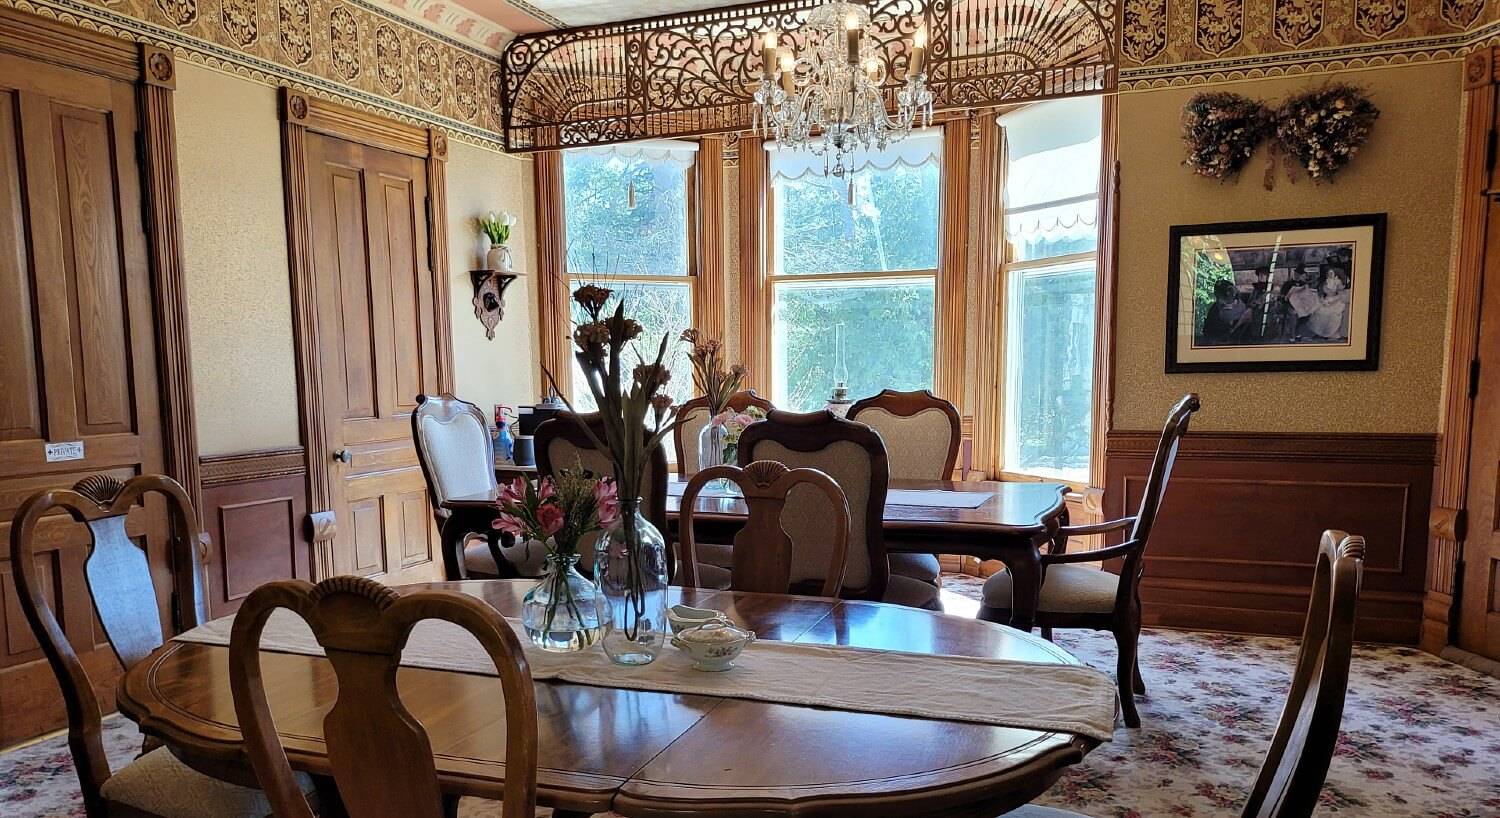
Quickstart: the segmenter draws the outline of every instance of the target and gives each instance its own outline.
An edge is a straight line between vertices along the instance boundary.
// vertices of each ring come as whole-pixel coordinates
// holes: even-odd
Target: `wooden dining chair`
[[[1126,725],[1133,728],[1141,726],[1134,696],[1145,689],[1137,658],[1141,618],[1139,587],[1145,566],[1144,553],[1167,486],[1182,437],[1187,433],[1191,417],[1201,406],[1196,394],[1185,395],[1170,411],[1158,444],[1137,514],[1108,522],[1060,527],[1052,541],[1050,551],[1041,556],[1044,575],[1036,610],[1036,623],[1048,637],[1052,628],[1082,628],[1112,631],[1118,646],[1117,679]],[[1010,621],[1013,587],[1009,573],[1002,571],[985,581],[979,619],[1003,623]],[[1093,551],[1066,553],[1069,537],[1105,534],[1129,529],[1125,541]],[[1085,565],[1113,559],[1123,560],[1119,574]]]
[[[677,475],[684,478],[690,477],[698,470],[699,454],[699,438],[703,429],[711,420],[706,397],[700,396],[685,401],[678,407],[677,416],[678,425],[673,431]],[[737,412],[743,412],[752,406],[768,413],[774,408],[773,404],[751,389],[738,391],[729,398],[728,408]]]
[[[761,459],[779,462],[790,468],[815,468],[832,478],[844,494],[851,516],[848,538],[849,545],[840,597],[881,600],[920,607],[936,597],[910,593],[910,587],[893,584],[884,544],[884,512],[888,481],[887,455],[879,435],[866,425],[846,420],[826,410],[803,414],[772,410],[764,421],[749,426],[741,435],[738,452],[741,468]],[[792,488],[782,513],[783,527],[793,540],[794,552],[801,554],[818,553],[819,544],[833,541],[836,524],[827,495],[808,484]]]
[[[1316,562],[1307,618],[1287,699],[1264,760],[1241,813],[1242,818],[1310,818],[1319,799],[1337,743],[1349,681],[1355,619],[1365,553],[1364,538],[1331,529],[1323,533]],[[1076,813],[1046,807],[1028,806],[1005,814],[1007,818],[1084,818]]]
[[[91,539],[82,567],[94,609],[116,656],[127,671],[143,661],[171,635],[163,625],[148,555],[129,529],[132,509],[140,513],[149,496],[164,500],[172,532],[169,543],[172,588],[171,633],[191,629],[207,618],[200,547],[206,541],[198,517],[180,484],[166,476],[141,474],[125,482],[109,475],[92,475],[67,490],[46,490],[22,502],[11,528],[11,567],[23,612],[60,686],[69,724],[69,742],[88,818],[196,818],[200,816],[266,816],[271,806],[246,769],[236,784],[208,776],[190,768],[164,747],[155,747],[116,771],[112,769],[102,742],[102,708],[94,685],[48,601],[51,579],[39,571],[37,543],[42,519],[60,510],[88,528]],[[313,790],[312,778],[300,775],[288,785],[307,793]]]
[[[323,720],[323,739],[338,792],[350,818],[447,818],[457,801],[442,796],[431,744],[425,729],[402,704],[396,682],[401,653],[414,626],[431,618],[459,625],[475,637],[495,665],[504,700],[506,747],[502,818],[532,818],[535,812],[538,738],[537,711],[531,674],[518,638],[499,612],[475,597],[450,592],[421,591],[404,595],[366,578],[339,575],[315,585],[298,579],[264,584],[250,594],[236,616],[229,646],[229,672],[235,710],[250,761],[278,818],[312,818],[312,809],[292,772],[267,700],[261,668],[261,635],[274,611],[286,608],[307,622],[332,667],[337,681],[337,699]]]
[[[581,414],[562,412],[538,425],[534,438],[538,473],[543,476],[551,476],[564,469],[583,468],[600,475],[613,475],[613,465],[607,452],[597,450],[592,441],[579,424],[587,423],[600,440],[604,440],[604,425],[597,413]],[[667,490],[668,468],[664,449],[659,445],[650,454],[641,490],[642,508],[648,521],[667,537],[669,576],[675,578],[677,570],[667,514]],[[581,566],[591,575],[594,561],[594,538],[586,538],[580,542]]]
[[[694,522],[696,502],[702,489],[712,480],[727,479],[739,486],[748,512],[744,527],[734,537],[730,590],[781,594],[790,593],[796,582],[822,578],[821,596],[837,597],[843,584],[849,542],[850,512],[845,494],[829,476],[813,468],[790,468],[776,461],[756,461],[743,468],[724,464],[697,472],[689,481],[682,496],[679,523],[684,553],[685,585],[698,588],[699,564]],[[810,485],[822,492],[833,512],[833,538],[816,542],[828,552],[820,564],[817,554],[800,554],[794,551],[793,542],[786,529],[783,512],[790,492],[799,485]]]
[[[850,420],[866,424],[879,434],[886,448],[891,478],[911,480],[952,480],[962,439],[961,418],[954,404],[925,390],[903,392],[886,389],[876,395],[856,401],[845,416]],[[928,551],[890,553],[888,557],[893,583],[901,585],[914,581],[928,585],[935,598],[940,587],[941,566],[935,549]]]
[[[416,396],[417,407],[411,415],[412,436],[437,526],[440,531],[452,513],[440,504],[453,497],[479,494],[496,489],[494,451],[485,413],[477,405],[463,401],[448,393]],[[515,570],[508,570],[500,548],[500,531],[470,537],[463,545],[460,555],[464,578],[515,576]]]

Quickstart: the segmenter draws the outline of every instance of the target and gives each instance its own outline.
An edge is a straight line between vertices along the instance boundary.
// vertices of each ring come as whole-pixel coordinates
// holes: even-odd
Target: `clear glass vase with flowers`
[[[605,609],[594,584],[579,573],[580,545],[590,535],[615,522],[620,511],[614,481],[578,467],[534,482],[519,478],[501,487],[497,501],[498,514],[494,527],[514,536],[528,547],[546,548],[546,566],[541,580],[524,596],[522,619],[527,634],[534,645],[552,652],[570,652],[584,649],[598,642],[604,630]]]
[[[664,333],[652,356],[644,354],[632,343],[644,333],[640,323],[626,315],[624,300],[618,300],[612,312],[606,308],[615,293],[609,289],[588,283],[574,290],[573,298],[585,315],[574,329],[575,358],[597,408],[602,435],[575,414],[576,423],[597,450],[609,455],[619,496],[619,517],[603,532],[596,546],[595,582],[608,611],[602,642],[607,656],[617,664],[640,665],[654,661],[663,646],[666,629],[667,565],[665,537],[641,512],[641,489],[651,453],[677,425],[671,397],[664,391],[672,375],[663,363],[672,338]],[[546,372],[549,381],[557,388],[555,373]]]
[[[743,414],[730,409],[730,401],[743,383],[748,370],[741,364],[728,365],[722,342],[714,338],[706,338],[698,329],[687,329],[682,334],[681,339],[690,345],[688,357],[692,366],[695,388],[706,400],[710,421],[699,433],[697,467],[699,471],[715,466],[734,462],[734,447],[739,435],[734,435],[734,443],[729,440],[732,430],[728,422]],[[726,481],[716,481],[720,489],[731,485]]]

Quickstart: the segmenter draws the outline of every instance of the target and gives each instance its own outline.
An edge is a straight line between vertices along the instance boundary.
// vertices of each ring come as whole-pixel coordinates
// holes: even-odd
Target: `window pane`
[[[913,167],[898,163],[887,170],[870,169],[854,173],[854,202],[850,206],[848,181],[834,177],[810,175],[794,180],[778,178],[773,187],[775,214],[775,269],[778,274],[810,274],[836,272],[891,271],[933,269],[937,266],[939,210],[939,162],[932,161]]]
[[[900,390],[931,389],[933,381],[934,341],[934,284],[931,276],[842,285],[782,283],[775,286],[773,339],[774,399],[779,408],[808,412],[823,407],[831,395],[837,373],[846,368],[851,399],[875,394],[885,387]],[[835,344],[836,327],[841,327],[844,351],[842,363]]]
[[[670,162],[615,156],[565,152],[563,158],[567,264],[570,273],[596,276],[635,275],[687,275],[687,170]],[[633,209],[630,205],[631,183],[635,192]]]
[[[1087,264],[1011,271],[1007,316],[1006,369],[1005,470],[1082,481],[1088,480],[1091,434],[1095,270],[1092,259]]]
[[[637,361],[637,350],[641,359],[653,361],[664,332],[670,336],[666,364],[672,375],[667,391],[679,403],[692,396],[692,374],[687,358],[687,345],[679,340],[681,333],[691,325],[691,294],[688,284],[648,284],[611,281],[606,285],[615,291],[615,297],[625,299],[626,314],[641,323],[644,329],[642,334],[624,354],[624,368],[632,371]],[[573,387],[574,404],[581,411],[591,411],[598,408],[575,360],[573,367]],[[572,317],[575,324],[588,319],[575,302]],[[608,308],[612,310],[616,302],[612,300]]]
[[[1034,260],[1097,250],[1098,240],[1097,215],[1097,199],[1049,206],[1006,215],[1006,237],[1013,247],[1015,261]]]

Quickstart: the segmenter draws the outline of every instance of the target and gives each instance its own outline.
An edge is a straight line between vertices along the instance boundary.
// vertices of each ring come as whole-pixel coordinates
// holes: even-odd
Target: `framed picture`
[[[1377,370],[1386,214],[1367,214],[1317,218],[1175,226],[1171,228],[1166,339],[1166,373],[1214,372]]]

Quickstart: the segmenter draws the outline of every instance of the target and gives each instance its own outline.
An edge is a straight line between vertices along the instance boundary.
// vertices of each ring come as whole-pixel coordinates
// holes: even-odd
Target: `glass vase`
[[[564,555],[552,553],[547,555],[545,571],[541,579],[523,598],[522,617],[526,632],[532,643],[543,650],[554,652],[575,652],[589,647],[599,642],[604,630],[604,612],[596,586],[577,571],[579,555],[575,553]]]
[[[641,500],[632,501],[620,501],[620,517],[601,534],[596,549],[595,580],[606,615],[602,640],[605,652],[613,662],[623,665],[644,665],[653,661],[664,646],[668,583],[665,541],[660,531],[646,519],[641,510]]]
[[[698,451],[698,471],[725,464],[725,443],[727,436],[727,430],[724,425],[710,423],[699,432]]]

